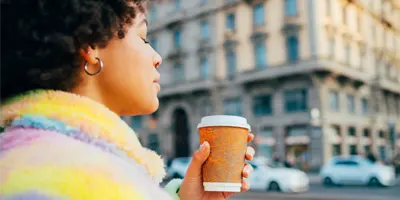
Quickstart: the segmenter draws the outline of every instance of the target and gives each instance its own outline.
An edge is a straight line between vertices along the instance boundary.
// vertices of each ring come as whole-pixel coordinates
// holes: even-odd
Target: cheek
[[[111,44],[101,53],[102,59],[104,59],[105,66],[104,73],[113,74],[113,76],[110,76],[111,81],[123,81],[126,83],[130,83],[130,86],[134,82],[141,85],[144,78],[148,79],[152,79],[153,73],[152,59],[150,54],[149,47],[147,47],[143,44],[131,42],[132,43],[122,42]]]
[[[132,51],[131,55],[130,55],[129,59],[126,59],[127,64],[126,62],[125,64],[129,71],[130,72],[126,72],[130,75],[131,81],[132,81],[139,85],[143,86],[150,85],[152,82],[154,78],[154,74],[153,72],[154,68],[152,64],[152,60],[150,54],[147,53],[146,47],[140,50]]]

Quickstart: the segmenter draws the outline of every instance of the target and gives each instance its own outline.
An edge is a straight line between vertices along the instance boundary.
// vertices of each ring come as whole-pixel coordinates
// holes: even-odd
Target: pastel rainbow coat
[[[165,174],[164,165],[161,157],[154,152],[141,146],[135,133],[120,117],[102,105],[88,98],[65,92],[41,90],[21,95],[6,102],[1,106],[1,113],[0,126],[5,130],[0,136],[0,199],[13,200],[121,200],[144,200],[151,199],[162,200],[179,199],[176,193],[180,184],[181,180],[173,180],[165,189],[158,187]]]

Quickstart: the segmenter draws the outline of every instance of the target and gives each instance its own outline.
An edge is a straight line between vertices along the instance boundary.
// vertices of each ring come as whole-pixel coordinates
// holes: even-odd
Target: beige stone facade
[[[335,154],[363,153],[368,149],[388,159],[393,152],[393,142],[400,150],[400,19],[400,2],[395,0],[362,0],[358,1],[342,0],[296,0],[296,15],[285,15],[286,0],[222,0],[206,1],[196,0],[165,3],[155,5],[150,21],[149,38],[156,39],[155,49],[165,58],[160,68],[162,89],[160,96],[161,106],[155,115],[142,117],[142,127],[137,130],[144,144],[153,143],[166,157],[183,156],[189,155],[199,147],[199,140],[196,126],[202,116],[210,114],[224,114],[228,103],[227,99],[239,99],[242,115],[246,117],[252,126],[252,132],[258,135],[254,145],[267,157],[271,157],[271,153],[276,153],[283,159],[294,155],[299,160],[303,161],[302,167],[317,168]],[[255,97],[264,94],[270,96],[270,113],[255,115]],[[265,43],[267,66],[261,69],[256,67],[254,44],[260,42]],[[298,58],[294,61],[288,61],[287,39],[290,35],[298,39]],[[228,78],[227,49],[236,51],[236,76]],[[265,16],[264,23],[260,25],[253,25],[253,7],[261,3],[264,9]],[[201,77],[201,61],[202,57],[207,57],[211,76],[205,79]],[[206,40],[201,37],[201,22],[208,22],[211,37]],[[228,13],[235,13],[235,30],[227,30],[226,22]],[[177,82],[174,78],[174,67],[179,63],[183,68],[182,79]],[[182,35],[180,48],[174,47],[174,33],[178,29]],[[397,139],[391,136],[389,129],[390,124],[395,124]],[[305,95],[305,108],[300,103],[290,99],[300,100]],[[179,126],[187,119],[188,126],[184,127]],[[290,111],[289,106],[300,110]],[[187,137],[182,135],[186,129]],[[265,146],[270,150],[262,151]]]

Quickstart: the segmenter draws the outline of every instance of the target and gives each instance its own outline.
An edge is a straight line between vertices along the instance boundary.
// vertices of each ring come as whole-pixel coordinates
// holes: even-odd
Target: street
[[[398,200],[400,195],[400,185],[398,184],[392,187],[385,188],[373,187],[361,187],[355,186],[335,187],[331,187],[327,188],[319,184],[311,184],[308,192],[304,193],[296,194],[275,193],[260,192],[262,191],[256,192],[254,191],[239,195],[232,199],[239,200],[257,200],[261,199],[276,200],[289,200],[293,199],[310,200]]]

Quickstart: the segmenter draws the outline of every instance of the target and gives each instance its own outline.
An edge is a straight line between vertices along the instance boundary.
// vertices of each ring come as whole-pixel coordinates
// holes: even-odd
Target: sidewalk
[[[319,176],[319,174],[315,173],[308,173],[309,181],[310,184],[320,184],[322,180],[321,179]],[[400,176],[397,176],[395,182],[396,185],[400,185]]]
[[[246,192],[248,193],[244,193],[237,195],[234,199],[238,198],[239,199],[256,200],[260,199],[286,200],[290,199],[297,200],[392,200],[397,199],[394,197],[384,197],[380,195],[368,195],[368,196],[356,194],[335,194],[313,193],[302,193],[298,194],[282,193],[266,193],[250,192]]]

